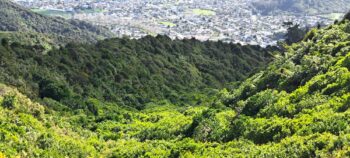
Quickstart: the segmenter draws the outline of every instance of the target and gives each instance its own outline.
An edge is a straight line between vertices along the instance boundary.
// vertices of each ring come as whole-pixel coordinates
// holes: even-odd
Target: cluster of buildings
[[[153,35],[160,34],[167,35],[172,38],[190,38],[194,37],[200,40],[222,40],[220,41],[248,44],[258,44],[262,46],[273,45],[279,40],[282,39],[287,29],[282,23],[291,21],[306,26],[313,26],[319,23],[330,24],[333,20],[328,19],[323,16],[313,15],[296,15],[285,11],[275,15],[260,15],[251,2],[253,0],[39,0],[14,0],[25,7],[46,10],[61,10],[72,14],[71,18],[87,21],[99,25],[106,26],[118,36],[129,36],[132,38],[139,38],[148,35]]]

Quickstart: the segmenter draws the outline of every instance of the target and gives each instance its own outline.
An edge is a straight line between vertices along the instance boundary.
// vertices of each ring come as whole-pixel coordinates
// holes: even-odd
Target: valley
[[[24,157],[53,158],[71,158],[106,157],[110,158],[139,157],[155,158],[230,157],[279,157],[284,158],[333,157],[337,158],[350,157],[350,12],[342,15],[340,19],[325,26],[314,27],[307,31],[290,28],[287,34],[298,35],[298,40],[281,40],[277,46],[230,43],[222,41],[200,40],[193,38],[174,39],[168,36],[156,34],[134,38],[125,36],[116,38],[108,27],[93,24],[75,19],[67,19],[43,15],[8,0],[0,0],[0,158]],[[219,10],[199,6],[187,13],[198,16],[211,17],[221,15]],[[171,28],[179,24],[165,20],[156,22]],[[294,5],[286,8],[280,0],[277,7],[293,12]],[[214,6],[223,2],[211,1]],[[97,12],[107,12],[103,8]],[[128,1],[118,0],[119,4]],[[86,1],[87,5],[95,1]],[[185,3],[178,0],[177,4]]]

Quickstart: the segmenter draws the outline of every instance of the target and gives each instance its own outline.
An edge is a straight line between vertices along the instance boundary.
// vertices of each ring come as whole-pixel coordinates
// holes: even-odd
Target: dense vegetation
[[[242,46],[234,44],[227,44],[220,42],[200,42],[196,40],[172,40],[166,36],[148,37],[139,40],[121,39],[110,39],[99,42],[95,45],[83,44],[69,44],[64,47],[43,54],[40,45],[35,47],[21,45],[17,43],[10,44],[5,42],[0,48],[1,55],[0,60],[2,64],[1,68],[0,81],[4,83],[18,87],[23,92],[33,98],[40,97],[48,97],[68,104],[72,107],[79,108],[84,105],[80,101],[88,97],[92,97],[125,105],[141,108],[147,103],[156,100],[167,99],[174,103],[188,103],[196,97],[195,92],[203,93],[206,88],[222,88],[225,83],[242,80],[255,70],[264,66],[273,58],[270,51],[257,46]]]
[[[51,37],[44,34],[32,32],[16,32],[0,31],[0,41],[2,41],[2,39],[7,40],[8,43],[10,44],[15,42],[22,45],[32,46],[36,47],[40,46],[41,49],[43,53],[47,53],[50,50],[58,46],[57,43],[54,38]]]
[[[47,52],[39,45],[25,45],[15,42],[9,42],[6,37],[1,40],[0,51],[0,81],[5,84],[0,84],[0,157],[168,157],[330,157],[350,157],[350,18],[346,18],[342,21],[322,29],[311,29],[301,42],[287,46],[282,54],[275,53],[273,62],[256,74],[250,75],[251,71],[263,66],[273,57],[269,51],[256,46],[243,46],[218,42],[201,42],[194,40],[171,40],[165,36],[147,37],[139,40],[121,39],[110,39],[101,41],[94,45],[84,44],[69,44],[65,47]],[[225,88],[225,82],[236,81]],[[218,87],[222,90],[211,90]]]
[[[55,44],[64,44],[71,41],[84,43],[89,42],[95,42],[99,39],[102,39],[113,35],[106,29],[92,25],[88,23],[81,21],[74,20],[66,21],[63,19],[57,17],[53,18],[41,15],[30,11],[8,0],[0,0],[0,31],[17,32],[36,34],[38,34],[41,36],[46,36],[46,38],[53,38]]]

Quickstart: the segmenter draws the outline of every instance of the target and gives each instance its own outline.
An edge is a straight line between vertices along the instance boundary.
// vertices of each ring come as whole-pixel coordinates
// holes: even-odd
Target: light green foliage
[[[229,107],[237,107],[244,106],[242,113],[237,119],[233,121],[232,138],[250,140],[257,144],[265,144],[261,148],[269,147],[270,153],[264,152],[258,153],[268,157],[272,156],[283,157],[312,157],[316,156],[327,157],[345,157],[349,156],[349,147],[345,138],[349,136],[349,92],[350,74],[348,66],[349,50],[350,46],[348,42],[350,35],[345,29],[350,25],[348,21],[344,21],[339,24],[320,30],[312,30],[302,42],[289,47],[282,60],[278,59],[265,70],[242,83],[238,88],[234,89],[231,93],[221,97],[222,102],[216,104],[223,104]],[[284,148],[283,150],[275,150],[273,149]]]
[[[171,22],[162,21],[164,22],[160,22],[160,24],[170,27],[173,27],[177,25]]]
[[[210,16],[216,15],[216,12],[212,11],[213,10],[201,9],[194,9],[192,10],[193,14],[197,15]]]
[[[29,99],[22,95],[18,91],[0,84],[0,90],[1,92],[0,99],[3,105],[7,100],[8,96],[15,96],[16,100],[16,106],[11,109],[0,107],[0,149],[2,153],[9,156],[34,157],[47,157],[51,156],[55,157],[74,156],[93,156],[97,150],[88,145],[87,141],[84,141],[82,137],[77,135],[69,129],[64,127],[58,127],[56,122],[52,120],[52,116],[47,116],[44,112],[44,107],[38,103],[34,103]]]

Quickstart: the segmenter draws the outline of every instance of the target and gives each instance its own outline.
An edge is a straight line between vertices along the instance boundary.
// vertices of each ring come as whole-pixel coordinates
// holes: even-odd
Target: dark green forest
[[[139,40],[121,39],[110,39],[101,41],[94,45],[84,44],[69,44],[58,49],[54,49],[46,53],[42,53],[43,49],[39,44],[35,47],[22,45],[18,43],[4,43],[0,48],[1,55],[0,60],[2,64],[1,68],[0,81],[18,88],[32,98],[50,98],[68,105],[73,108],[84,108],[83,100],[90,97],[105,101],[114,102],[140,109],[147,103],[165,99],[177,105],[188,104],[195,104],[194,100],[200,101],[200,94],[212,93],[210,89],[217,89],[225,87],[225,83],[242,80],[255,71],[263,67],[273,58],[274,48],[264,49],[258,46],[242,46],[235,44],[227,44],[220,42],[200,42],[194,39],[174,41],[165,36],[152,37],[148,36]]]
[[[7,157],[161,157],[287,157],[303,158],[316,157],[350,157],[350,19],[348,13],[343,20],[324,28],[312,28],[299,43],[283,44],[283,48],[272,47],[262,48],[257,46],[234,44],[219,42],[201,42],[195,39],[172,40],[166,36],[146,37],[140,39],[114,38],[85,43],[68,43],[57,47],[51,37],[31,32],[24,33],[0,33],[0,158]],[[38,40],[32,43],[27,43],[31,38]]]

